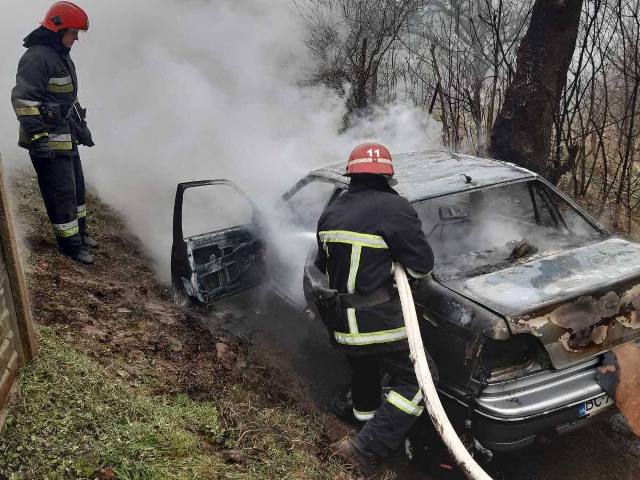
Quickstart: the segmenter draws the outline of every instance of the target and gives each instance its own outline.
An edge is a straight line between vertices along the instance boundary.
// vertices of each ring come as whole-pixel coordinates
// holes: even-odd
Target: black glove
[[[77,130],[77,138],[78,144],[90,147],[96,146],[94,142],[93,142],[91,133],[85,121]]]
[[[87,109],[82,107],[78,103],[75,107],[78,115],[76,126],[76,136],[78,144],[90,147],[96,146],[94,142],[93,143],[91,132],[88,127],[86,121]]]
[[[39,159],[49,159],[53,158],[53,154],[49,146],[48,140],[48,136],[44,136],[32,142],[30,148],[30,153],[35,157]]]

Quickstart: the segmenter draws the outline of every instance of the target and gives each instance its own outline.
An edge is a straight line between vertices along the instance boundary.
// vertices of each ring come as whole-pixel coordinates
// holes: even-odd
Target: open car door
[[[181,182],[177,187],[175,199],[173,222],[173,240],[171,260],[171,270],[174,299],[178,305],[186,305],[193,299],[208,305],[221,298],[258,285],[264,272],[264,246],[261,238],[259,217],[256,205],[233,183],[224,179]],[[185,200],[185,192],[189,189],[233,189],[246,204],[244,208],[250,211],[250,217],[244,224],[232,224],[223,228],[194,234],[185,230],[185,214],[194,213],[186,211]],[[214,217],[225,217],[230,205],[226,202],[222,204],[203,205],[204,220]]]

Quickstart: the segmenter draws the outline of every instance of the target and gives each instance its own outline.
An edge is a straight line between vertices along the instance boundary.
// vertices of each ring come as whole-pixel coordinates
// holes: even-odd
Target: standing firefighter
[[[70,2],[64,1],[52,4],[40,26],[26,37],[23,45],[28,49],[19,62],[15,87],[10,98],[20,124],[19,145],[28,150],[37,175],[42,196],[61,252],[82,263],[93,263],[94,259],[85,247],[97,247],[97,243],[86,232],[85,184],[77,145],[94,146],[91,135],[85,121],[86,110],[77,101],[78,85],[74,63],[68,55],[80,32],[88,30],[88,17],[80,7]]]
[[[354,461],[367,473],[392,451],[398,448],[422,412],[422,396],[409,355],[409,348],[399,299],[392,282],[393,262],[400,262],[415,278],[428,274],[433,268],[433,253],[422,230],[421,222],[412,206],[388,184],[394,173],[391,155],[383,145],[368,143],[355,147],[348,160],[346,175],[351,177],[349,190],[329,204],[318,221],[318,254],[314,264],[328,275],[330,289],[337,292],[334,304],[337,308],[333,319],[325,319],[332,329],[335,344],[346,352],[352,371],[352,395],[355,418],[367,422],[356,436],[340,443],[338,453],[349,460]],[[381,379],[386,374],[389,380],[383,401],[381,393]]]

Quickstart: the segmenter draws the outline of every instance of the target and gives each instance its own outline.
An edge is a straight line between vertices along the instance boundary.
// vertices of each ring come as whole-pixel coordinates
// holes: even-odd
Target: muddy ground
[[[640,478],[640,440],[632,433],[621,415],[609,416],[605,413],[598,421],[579,430],[514,453],[498,455],[486,468],[495,480],[636,480]],[[220,311],[226,312],[228,328],[238,332],[251,332],[256,345],[268,346],[264,354],[304,379],[316,377],[317,383],[305,387],[317,408],[327,410],[327,403],[346,381],[346,376],[341,373],[345,365],[334,353],[329,363],[324,355],[331,356],[331,351],[321,329],[306,324],[305,331],[295,334],[306,319],[302,312],[296,312],[282,302],[271,302],[272,312],[262,310],[262,304],[256,303],[254,295],[245,295],[239,298],[224,301],[219,307]],[[402,478],[421,479],[427,480],[435,478],[460,478],[445,471],[427,475],[411,468],[401,465]],[[275,318],[280,321],[280,328],[293,333],[284,338],[270,334],[269,322]],[[395,462],[404,463],[400,458]],[[310,339],[315,335],[315,343]]]
[[[157,394],[186,393],[195,398],[210,398],[227,383],[245,384],[262,392],[264,404],[293,402],[322,419],[324,444],[317,449],[320,457],[327,455],[325,447],[348,432],[350,427],[326,412],[331,396],[347,381],[343,360],[331,350],[326,334],[319,325],[311,325],[304,314],[273,298],[268,291],[246,294],[239,298],[222,302],[212,312],[202,308],[179,309],[173,306],[168,289],[155,279],[141,243],[128,233],[117,215],[94,198],[89,198],[91,232],[101,244],[94,266],[82,266],[57,254],[35,181],[30,175],[17,174],[13,180],[14,207],[25,254],[25,265],[33,306],[38,322],[58,327],[67,342],[88,353],[133,386],[140,383],[153,386]],[[628,480],[640,478],[640,441],[634,437],[620,416],[616,415],[590,427],[510,455],[499,456],[487,468],[496,479],[549,480],[607,479]],[[400,478],[434,478],[413,469],[402,467]],[[92,216],[92,208],[100,213]]]

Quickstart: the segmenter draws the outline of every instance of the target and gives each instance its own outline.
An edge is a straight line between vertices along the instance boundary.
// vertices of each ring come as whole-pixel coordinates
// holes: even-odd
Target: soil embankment
[[[223,322],[205,310],[175,308],[167,288],[156,281],[139,240],[129,235],[119,216],[94,197],[88,198],[90,232],[100,243],[94,266],[82,266],[58,254],[34,177],[20,172],[12,180],[13,201],[34,317],[40,331],[41,349],[39,358],[23,374],[20,399],[11,410],[7,430],[0,439],[0,478],[248,478],[351,478],[328,454],[330,422],[302,400],[306,395],[286,370],[266,363],[259,349],[223,328]]]

